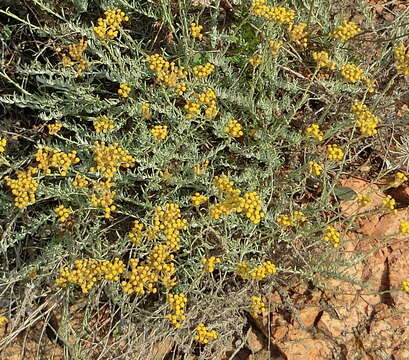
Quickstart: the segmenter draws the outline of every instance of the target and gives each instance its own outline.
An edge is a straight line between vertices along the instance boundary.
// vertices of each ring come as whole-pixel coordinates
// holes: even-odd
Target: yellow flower
[[[409,221],[403,220],[400,222],[400,226],[399,228],[401,233],[404,234],[409,234]]]
[[[309,161],[308,163],[309,169],[309,173],[312,175],[319,176],[321,173],[323,169],[323,167],[319,164],[318,163],[313,161]]]
[[[64,207],[64,205],[57,206],[54,210],[58,217],[58,221],[62,223],[64,223],[69,217],[72,213],[72,210],[69,208]]]
[[[262,63],[263,59],[262,55],[261,54],[257,54],[253,56],[249,59],[249,64],[253,66],[254,67],[256,67]]]
[[[363,194],[359,194],[356,199],[358,203],[360,206],[364,206],[368,205],[371,201],[371,200],[368,196]]]
[[[6,147],[7,141],[7,139],[5,138],[0,137],[0,153],[4,152]]]
[[[409,280],[404,280],[401,284],[401,289],[404,291],[409,294]]]
[[[256,317],[260,315],[265,312],[266,312],[266,307],[264,302],[261,297],[256,296],[252,296],[251,299],[251,305],[250,310],[253,316]]]
[[[323,141],[323,133],[320,129],[319,125],[317,124],[311,124],[310,126],[306,128],[306,133],[314,137],[319,141]]]
[[[407,47],[402,43],[400,44],[395,46],[393,50],[395,59],[396,61],[396,68],[397,72],[402,74],[405,76],[409,76],[409,48]]]
[[[97,134],[102,132],[103,133],[107,133],[114,128],[114,121],[110,119],[109,119],[105,116],[99,116],[94,123],[94,127]]]
[[[61,129],[63,126],[64,125],[60,122],[58,122],[56,123],[47,125],[48,129],[49,135],[54,135],[58,133]]]
[[[206,326],[202,323],[196,327],[195,332],[196,330],[196,335],[194,338],[194,340],[202,344],[207,344],[210,340],[214,340],[217,339],[217,333],[215,330],[209,331]]]
[[[313,58],[317,64],[318,67],[321,68],[327,68],[331,70],[335,70],[336,69],[336,65],[335,62],[331,61],[329,58],[329,54],[325,51],[321,51],[319,52],[313,52],[312,55]]]
[[[131,89],[128,85],[127,83],[121,83],[118,90],[118,94],[119,96],[124,98],[128,98],[129,95],[131,91]]]
[[[120,29],[122,22],[127,22],[129,19],[121,9],[117,9],[115,10],[106,10],[104,13],[104,18],[99,18],[97,21],[98,26],[95,26],[93,30],[99,38],[104,40],[113,39],[118,36],[118,30]]]
[[[302,47],[306,48],[308,44],[308,34],[305,29],[307,28],[307,24],[306,23],[302,23],[296,24],[290,23],[287,29],[288,37],[289,35],[290,40],[294,42],[298,45]]]
[[[205,272],[211,273],[214,271],[215,267],[215,265],[220,263],[222,259],[212,256],[209,258],[202,258],[201,261],[202,265]]]
[[[336,27],[334,31],[330,33],[330,36],[335,39],[346,40],[347,40],[355,36],[359,33],[361,32],[361,30],[355,23],[348,21],[344,21],[343,24]]]
[[[190,28],[191,32],[193,38],[196,38],[200,40],[203,38],[203,34],[201,32],[203,28],[203,26],[201,25],[199,25],[193,22],[193,23],[190,24]]]
[[[387,195],[386,198],[383,199],[382,204],[383,208],[388,211],[392,211],[391,212],[396,214],[397,212],[396,208],[395,210],[396,203],[395,199],[394,199],[389,195]]]
[[[364,80],[366,78],[363,74],[363,70],[357,66],[353,64],[346,64],[341,67],[341,74],[347,81],[351,83],[355,83],[360,80]]]
[[[372,136],[376,134],[377,130],[376,128],[381,121],[382,120],[377,117],[370,111],[368,107],[361,102],[356,99],[352,107],[352,111],[355,117],[355,125],[359,128],[361,135],[366,136]]]
[[[329,242],[333,245],[334,249],[338,247],[341,240],[340,235],[340,233],[332,226],[327,226],[326,228],[326,232],[323,239],[324,241]]]
[[[272,57],[277,57],[278,55],[278,53],[284,43],[284,41],[282,40],[269,40],[269,45],[271,52]]]
[[[340,161],[342,160],[344,156],[344,152],[343,151],[338,145],[334,144],[329,144],[326,149],[327,151],[329,161],[330,160]]]
[[[159,141],[164,140],[167,136],[168,135],[167,126],[165,125],[155,125],[150,131],[151,133],[157,141]]]
[[[214,65],[210,63],[206,63],[205,65],[198,65],[194,67],[193,68],[193,72],[196,77],[201,78],[205,78],[207,77],[214,72],[215,68],[215,66]]]
[[[226,133],[233,137],[239,137],[243,136],[244,133],[243,133],[241,124],[236,120],[230,120],[224,130],[225,132]]]
[[[196,192],[191,198],[192,204],[197,207],[204,203],[208,200],[208,197],[205,196],[200,194],[201,193]]]

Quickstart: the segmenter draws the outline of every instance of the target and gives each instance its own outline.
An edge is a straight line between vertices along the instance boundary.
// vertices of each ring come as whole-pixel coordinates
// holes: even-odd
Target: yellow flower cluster
[[[400,222],[399,229],[402,234],[409,234],[409,221],[405,220],[403,220]]]
[[[376,134],[377,130],[376,128],[381,121],[378,117],[377,117],[370,111],[368,107],[361,102],[355,99],[352,109],[353,114],[354,112],[356,126],[359,128],[361,135],[366,136],[372,136]]]
[[[259,224],[261,220],[265,215],[262,211],[262,206],[261,208],[262,203],[257,193],[258,192],[251,192],[249,193],[245,193],[243,197],[244,200],[243,205],[243,212],[244,210],[246,216],[249,220],[255,224]]]
[[[205,171],[209,164],[209,160],[206,160],[202,162],[195,165],[192,169],[193,173],[197,175],[203,175]]]
[[[167,137],[168,133],[167,126],[165,125],[155,125],[150,131],[154,138],[158,141],[164,140]]]
[[[371,201],[371,200],[368,196],[363,194],[359,194],[356,199],[358,203],[360,206],[364,206],[368,205]]]
[[[26,207],[31,204],[34,204],[36,200],[35,198],[35,194],[38,188],[38,183],[33,179],[32,175],[38,172],[36,168],[29,167],[26,171],[18,171],[16,180],[9,177],[5,177],[6,184],[10,189],[12,194],[15,198],[14,201],[16,208],[22,209]]]
[[[332,244],[334,248],[337,248],[338,247],[341,240],[340,235],[340,233],[332,226],[327,226],[326,229],[323,240]]]
[[[248,63],[254,67],[256,67],[262,63],[263,59],[262,55],[260,54],[256,54],[250,58]]]
[[[191,23],[190,26],[191,33],[193,38],[196,38],[200,40],[203,38],[203,34],[201,32],[203,28],[203,26],[195,23]]]
[[[265,215],[261,210],[261,200],[256,192],[245,193],[243,197],[240,197],[241,191],[233,187],[234,183],[229,180],[227,176],[224,175],[219,177],[215,177],[214,182],[215,185],[222,194],[222,201],[209,207],[209,211],[210,217],[214,219],[218,219],[223,215],[229,215],[234,212],[240,213],[244,212],[247,218],[255,224],[258,224]]]
[[[61,176],[66,176],[67,172],[71,165],[76,164],[81,160],[76,156],[77,152],[74,150],[68,153],[61,152],[47,146],[39,149],[36,154],[36,160],[38,163],[37,168],[47,174],[51,174],[51,169],[55,168],[59,170]]]
[[[155,285],[158,281],[158,274],[143,263],[139,264],[139,259],[135,259],[131,258],[129,261],[130,271],[124,273],[124,275],[127,280],[121,282],[122,289],[124,293],[129,294],[133,294],[135,293],[142,296],[149,292],[154,294],[158,291]]]
[[[341,74],[347,81],[351,83],[355,83],[360,80],[364,80],[366,77],[362,74],[365,72],[359,67],[353,64],[346,64],[341,67]]]
[[[102,132],[103,133],[107,133],[114,128],[114,121],[110,119],[105,116],[99,116],[93,124],[96,132],[97,134]]]
[[[143,103],[141,106],[141,110],[143,117],[147,120],[153,119],[152,118],[151,107],[149,103]]]
[[[5,317],[7,316],[1,315],[0,318],[0,327],[3,327],[8,321],[9,320]]]
[[[186,88],[186,83],[178,83],[179,80],[185,78],[187,75],[187,73],[183,66],[178,67],[174,62],[169,62],[165,60],[162,56],[158,54],[153,55],[149,56],[144,60],[148,63],[150,69],[156,73],[156,82],[162,84],[167,87],[173,88],[179,93]]]
[[[210,120],[216,117],[219,112],[217,108],[216,98],[217,99],[215,92],[210,88],[208,88],[206,92],[202,93],[196,94],[197,99],[199,103],[206,106],[205,114],[205,118],[209,120]]]
[[[112,179],[120,167],[128,168],[133,166],[136,160],[131,156],[127,150],[120,147],[118,143],[115,143],[108,145],[104,142],[96,141],[92,149],[94,155],[94,159],[96,166],[91,168],[89,172],[93,172],[100,171],[106,179]]]
[[[208,197],[200,194],[201,193],[196,192],[191,198],[192,204],[197,207],[204,203],[208,200]]]
[[[206,344],[211,340],[216,340],[218,336],[217,332],[215,330],[209,331],[206,326],[202,323],[201,323],[195,328],[196,334],[194,340],[202,344]]]
[[[168,203],[163,209],[160,206],[156,207],[153,222],[153,226],[150,233],[151,234],[150,238],[156,239],[160,230],[163,230],[166,239],[166,243],[170,250],[175,251],[179,249],[179,245],[180,240],[179,236],[180,230],[187,230],[187,222],[185,219],[181,219],[181,215],[180,208],[176,204],[172,203]]]
[[[202,258],[201,261],[203,268],[205,272],[211,273],[214,271],[215,267],[215,265],[221,263],[221,259],[213,256],[209,257],[211,258]]]
[[[250,308],[251,314],[255,317],[259,316],[260,315],[265,312],[266,312],[266,307],[264,302],[261,297],[256,296],[252,296],[251,299],[251,304]]]
[[[117,281],[119,281],[119,276],[124,272],[125,266],[121,259],[115,258],[113,262],[107,261],[100,261],[93,259],[80,259],[74,261],[74,269],[71,271],[68,267],[64,267],[59,270],[59,276],[55,282],[57,286],[64,287],[70,284],[75,284],[81,287],[82,293],[88,293],[90,289],[94,286],[96,282],[102,279]]]
[[[72,184],[74,187],[83,188],[88,186],[89,182],[85,177],[79,174],[77,174],[75,178],[72,182]]]
[[[91,64],[84,58],[83,54],[87,47],[87,40],[81,39],[78,44],[72,44],[68,46],[68,55],[63,54],[62,59],[63,65],[66,67],[73,66],[77,62],[77,74],[80,74],[82,71],[91,66]]]
[[[140,222],[138,220],[134,220],[136,221],[133,221],[133,226],[131,230],[128,234],[128,236],[135,245],[136,245],[140,244],[142,240],[144,235],[142,231],[143,231],[144,225]]]
[[[251,7],[252,12],[254,15],[266,18],[266,19],[275,21],[279,23],[291,23],[294,19],[296,14],[294,10],[288,10],[283,7],[274,7],[266,5],[266,0],[256,0],[252,2]]]
[[[57,122],[53,124],[48,124],[47,127],[48,127],[48,131],[49,135],[54,135],[58,133],[61,129],[63,126],[64,125],[60,122]]]
[[[319,176],[321,173],[323,169],[323,167],[319,164],[318,163],[313,161],[309,161],[308,163],[309,169],[309,173],[312,175]]]
[[[401,289],[407,293],[409,294],[409,280],[405,280],[403,281],[402,281],[401,285]]]
[[[54,209],[54,210],[58,217],[58,221],[62,223],[64,223],[69,217],[72,213],[72,209],[68,208],[67,208],[63,205],[59,205],[59,206]]]
[[[200,114],[200,104],[192,101],[187,101],[187,102],[184,106],[184,108],[187,112],[186,116],[187,118],[191,118],[195,116],[199,116]]]
[[[397,212],[396,208],[395,210],[396,203],[395,199],[394,199],[389,195],[388,195],[383,199],[382,204],[383,208],[388,211],[392,211],[391,212],[396,214]]]
[[[0,153],[4,152],[7,144],[7,139],[5,138],[0,137]]]
[[[329,144],[328,146],[327,144],[326,150],[328,155],[328,159],[331,160],[340,161],[343,159],[344,155],[342,148],[335,144]]]
[[[296,24],[290,23],[287,29],[287,32],[289,39],[299,46],[306,48],[308,45],[308,33],[306,32],[307,24],[305,23],[300,23]]]
[[[311,136],[315,137],[318,141],[323,141],[323,137],[324,135],[320,128],[318,124],[312,124],[306,128],[306,133]]]
[[[131,87],[129,87],[128,83],[121,83],[118,90],[118,94],[119,96],[124,98],[128,98],[131,91],[132,90]]]
[[[169,293],[167,297],[167,302],[173,313],[166,315],[166,319],[172,323],[175,328],[180,328],[184,320],[186,320],[185,311],[186,306],[188,300],[186,295],[182,293],[178,294],[173,294]]]
[[[277,218],[277,220],[276,220],[278,224],[284,227],[289,227],[294,226],[297,224],[302,224],[306,222],[307,221],[307,217],[305,215],[302,211],[295,211],[291,214],[280,214]]]
[[[277,57],[278,55],[278,53],[284,43],[284,41],[282,40],[269,40],[268,42],[272,57]]]
[[[251,268],[247,262],[240,262],[236,268],[236,273],[243,279],[262,280],[268,276],[275,274],[277,271],[275,265],[270,261],[266,261],[261,265],[257,267]]]
[[[103,208],[105,212],[104,217],[108,219],[111,218],[111,212],[116,210],[116,206],[113,205],[114,199],[116,192],[112,190],[114,183],[108,180],[104,181],[101,181],[94,184],[93,189],[94,193],[91,196],[90,201],[93,206]]]
[[[393,50],[395,59],[396,59],[396,68],[397,72],[402,74],[406,76],[409,76],[409,48],[407,47],[402,43],[396,46],[395,46]]]
[[[212,74],[214,72],[215,68],[215,66],[214,65],[210,63],[206,63],[205,65],[198,65],[194,67],[193,68],[193,72],[196,77],[201,78],[205,78]]]
[[[182,83],[177,83],[174,87],[175,90],[178,95],[181,96],[186,92],[187,88],[187,84],[184,82],[180,82]]]
[[[336,63],[329,59],[329,54],[325,51],[321,51],[319,52],[313,52],[312,55],[313,58],[317,64],[318,67],[321,68],[327,68],[331,70],[335,70],[336,68]]]
[[[143,226],[138,222],[134,222],[134,226],[129,236],[134,243],[139,243],[145,235],[149,240],[155,240],[159,239],[161,231],[166,240],[165,244],[157,244],[149,253],[145,261],[139,263],[139,259],[131,259],[130,264],[131,270],[125,274],[126,281],[122,281],[122,288],[125,293],[130,294],[135,293],[141,295],[148,293],[157,293],[156,283],[160,282],[167,288],[172,288],[177,284],[173,276],[176,271],[174,264],[169,262],[173,260],[173,252],[179,249],[180,238],[179,235],[181,230],[186,230],[187,226],[187,221],[181,218],[180,208],[175,204],[169,203],[162,207],[156,207],[153,219],[153,225],[143,232]]]
[[[353,22],[347,21],[345,20],[342,25],[337,26],[330,34],[331,37],[335,39],[343,40],[347,40],[355,36],[359,33],[361,32],[361,30],[358,26],[358,25]]]
[[[408,177],[403,173],[402,172],[398,172],[394,174],[394,180],[393,185],[395,186],[399,186],[406,181],[408,181]]]
[[[242,125],[236,120],[230,120],[224,130],[225,132],[226,133],[235,138],[243,136],[244,134],[242,130]]]
[[[118,36],[118,31],[122,23],[123,22],[127,22],[129,19],[124,12],[120,9],[116,9],[114,10],[106,10],[104,13],[104,18],[98,18],[97,22],[98,26],[94,27],[93,29],[95,33],[99,38],[104,40],[113,39]]]

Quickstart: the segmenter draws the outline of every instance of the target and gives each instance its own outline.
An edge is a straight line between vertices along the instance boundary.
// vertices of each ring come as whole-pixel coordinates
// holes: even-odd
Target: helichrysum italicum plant
[[[393,198],[389,195],[388,195],[383,199],[382,204],[382,205],[385,210],[393,213],[397,213],[397,209],[395,208],[396,206],[396,202],[394,198]]]
[[[104,286],[104,296],[89,302],[89,307],[111,301],[128,317],[129,305],[138,303],[138,316],[144,327],[166,328],[161,322],[169,321],[173,326],[194,329],[198,322],[189,316],[190,309],[200,309],[211,322],[225,307],[214,304],[224,296],[208,297],[215,280],[230,291],[226,298],[245,295],[241,305],[248,307],[248,294],[261,290],[282,265],[281,251],[271,252],[271,243],[292,245],[295,233],[306,246],[287,254],[284,261],[290,272],[280,272],[280,282],[296,275],[310,280],[322,272],[336,274],[338,270],[331,254],[336,250],[321,241],[323,236],[335,248],[340,242],[340,235],[332,225],[321,233],[323,218],[334,216],[334,203],[328,194],[341,166],[324,160],[345,160],[346,169],[354,166],[357,151],[370,144],[372,135],[382,131],[379,120],[388,121],[384,110],[392,102],[388,92],[382,93],[385,79],[377,77],[385,69],[368,65],[355,46],[360,45],[359,36],[345,46],[335,39],[344,41],[356,36],[362,30],[347,22],[328,33],[318,20],[320,10],[310,18],[301,7],[298,12],[266,0],[256,0],[247,8],[233,9],[232,23],[223,28],[218,7],[208,7],[204,13],[172,15],[173,7],[156,7],[147,1],[140,5],[137,16],[131,7],[124,9],[103,9],[93,28],[78,15],[55,17],[58,27],[41,27],[41,44],[48,35],[50,44],[61,44],[56,63],[41,49],[33,62],[23,58],[11,75],[7,66],[1,79],[8,79],[0,98],[6,112],[14,115],[23,108],[29,116],[22,122],[8,123],[0,139],[0,151],[4,151],[8,139],[7,154],[0,154],[0,169],[4,184],[0,209],[0,219],[12,219],[11,226],[0,221],[3,248],[7,254],[25,250],[24,242],[29,233],[39,255],[35,257],[48,275],[60,267],[56,284],[86,293],[99,286]],[[398,44],[394,51],[396,68],[399,74],[407,74],[407,48]],[[214,340],[214,335],[203,324],[195,334],[199,343]],[[324,145],[305,141],[305,127],[308,135],[320,142],[326,140]],[[7,265],[11,269],[13,285],[22,273]],[[37,276],[38,286],[46,286],[46,276]],[[308,209],[308,220],[302,211],[288,212],[289,208]],[[370,93],[378,79],[382,91]],[[374,78],[365,76],[363,69],[373,69]],[[64,122],[64,130],[59,132],[52,125]],[[218,266],[219,258],[208,254],[223,254],[223,264]],[[66,208],[53,212],[57,204],[66,204]],[[202,273],[218,268],[213,277]],[[50,222],[60,225],[50,233]],[[22,254],[21,259],[33,259],[32,254]],[[166,302],[170,310],[158,313]],[[312,244],[320,247],[319,251],[310,252]],[[29,31],[36,36],[40,24]],[[158,24],[161,30],[145,32]],[[241,278],[231,281],[233,271]],[[331,72],[339,67],[341,77]],[[350,132],[354,124],[359,134]],[[350,64],[360,62],[362,69]],[[343,59],[340,67],[334,59]],[[202,30],[210,25],[208,35]],[[347,85],[342,77],[356,86]],[[245,19],[243,27],[236,22]]]

